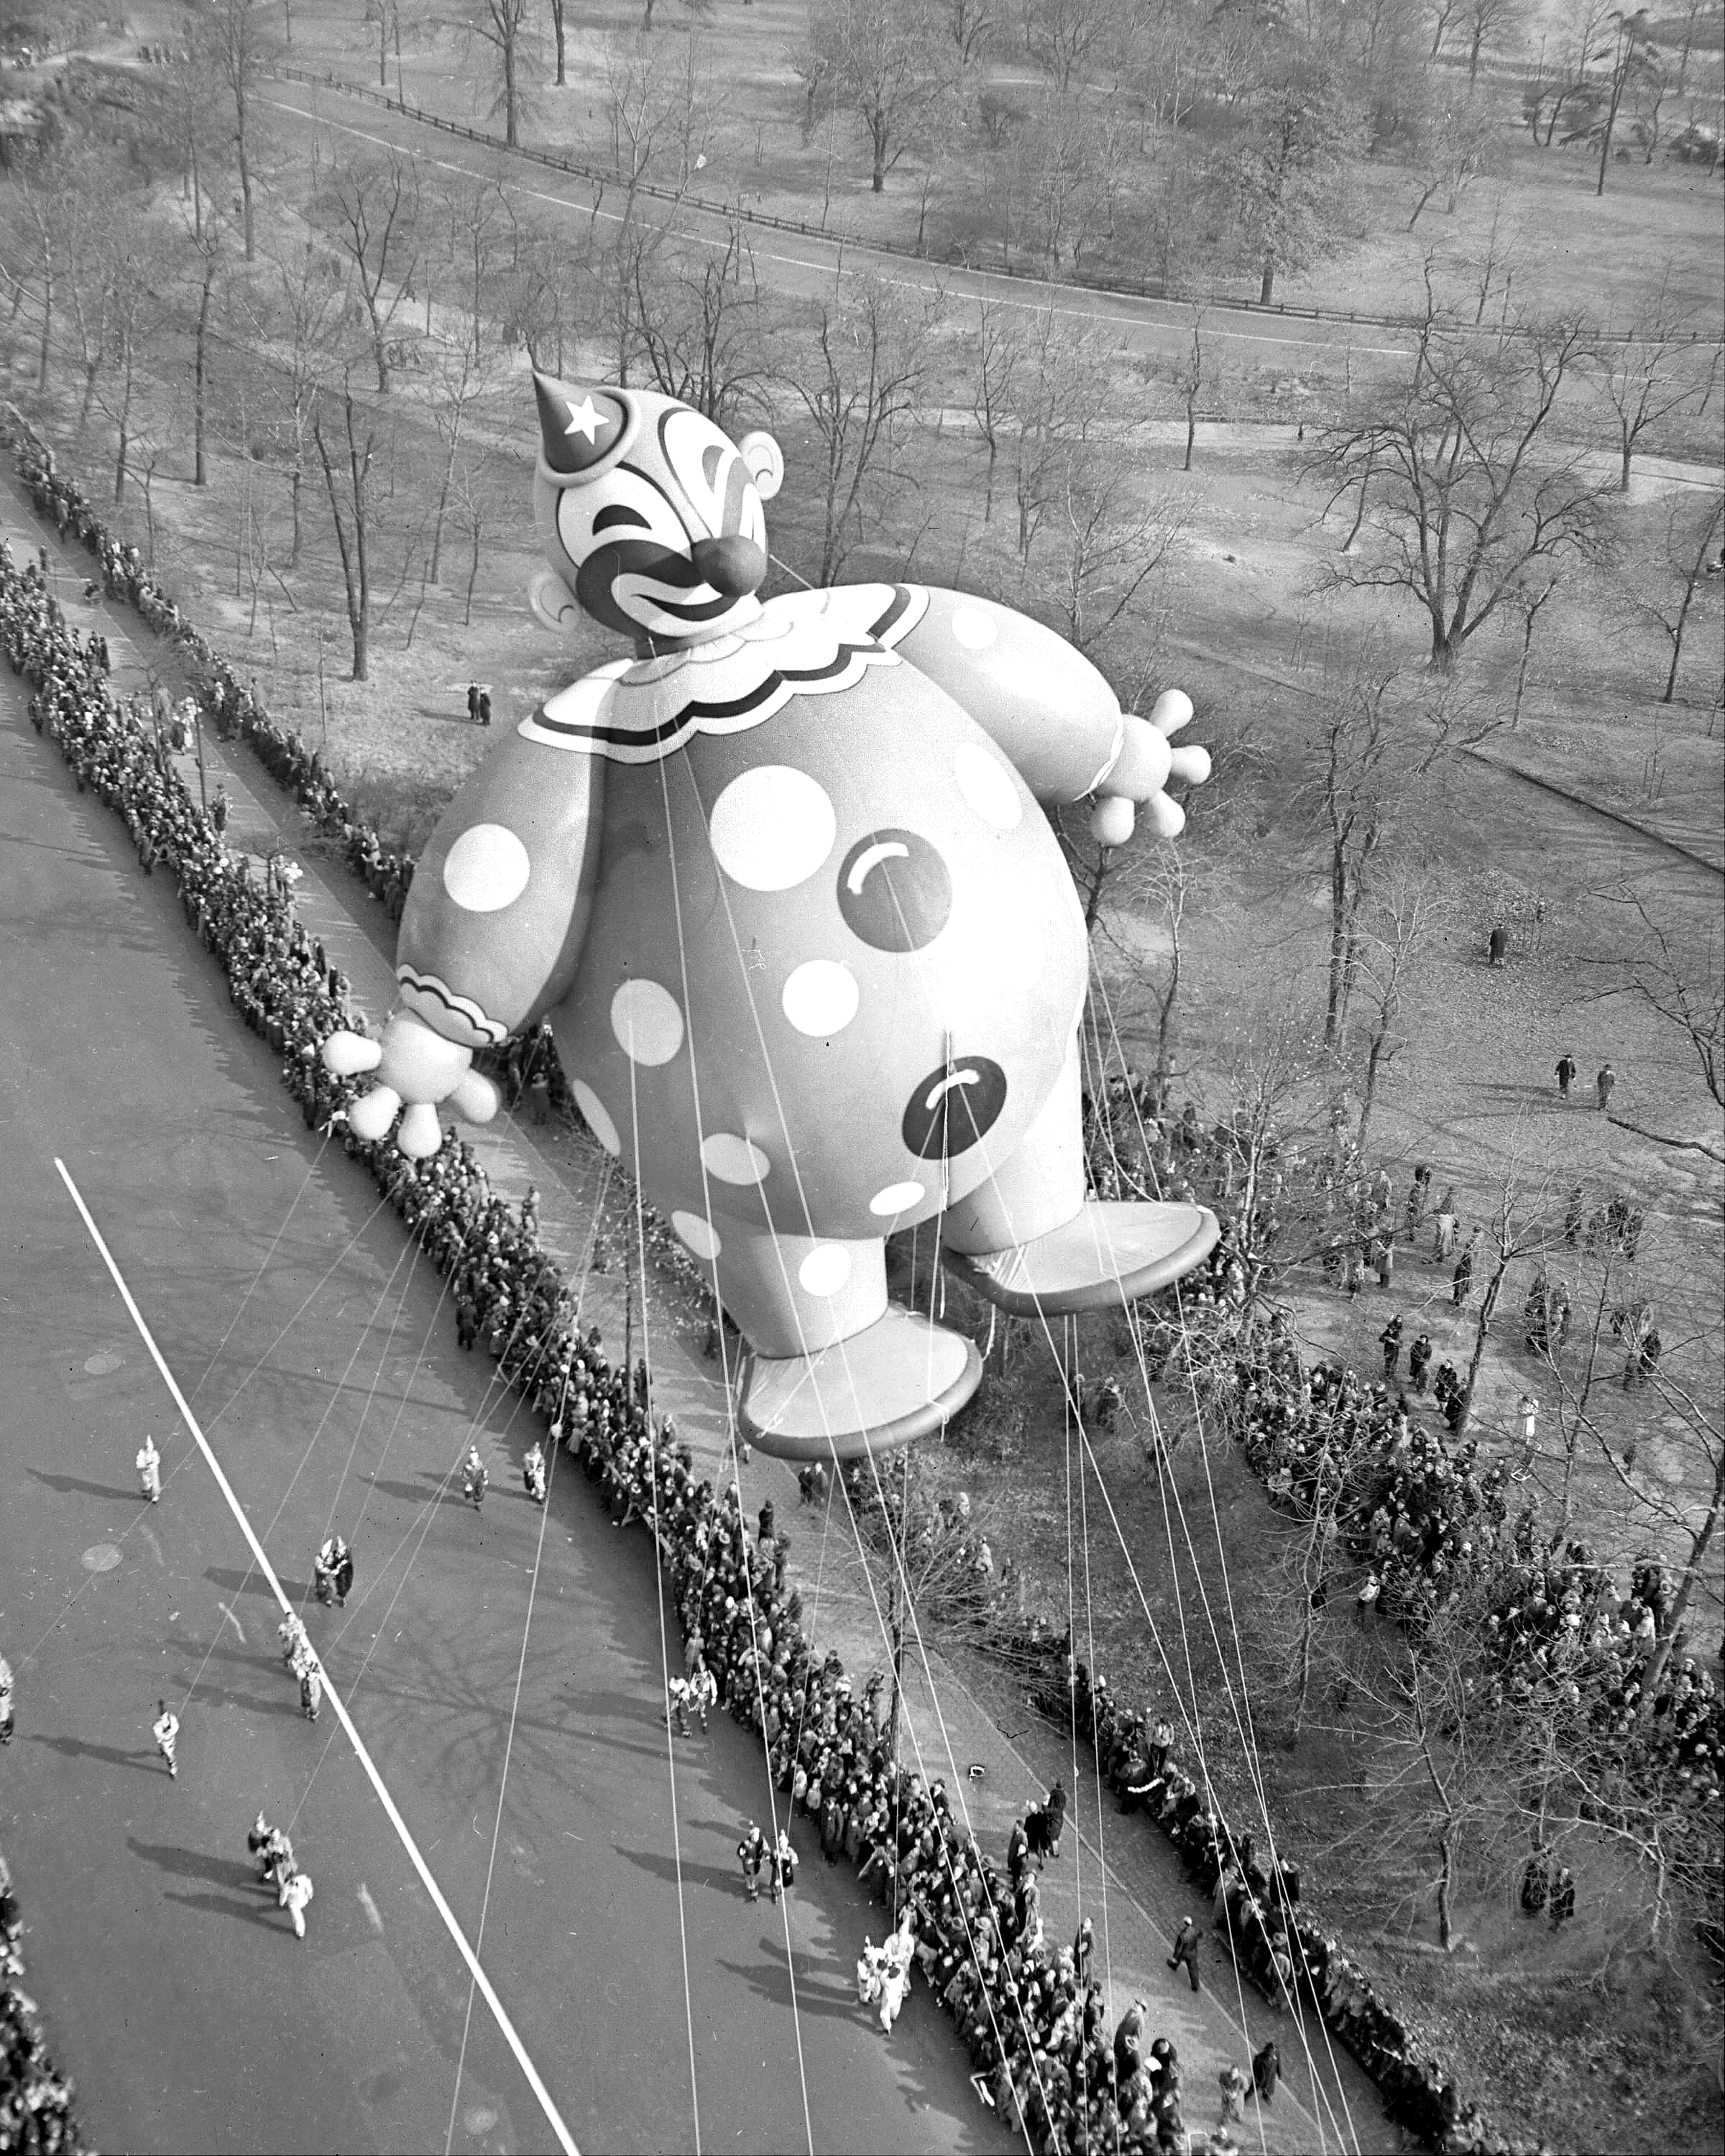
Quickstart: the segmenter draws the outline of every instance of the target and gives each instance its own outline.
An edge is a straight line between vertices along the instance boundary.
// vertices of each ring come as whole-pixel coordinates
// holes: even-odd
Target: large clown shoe
[[[1014,1316],[1074,1313],[1119,1305],[1168,1286],[1201,1265],[1219,1240],[1219,1224],[1209,1209],[1192,1204],[1087,1201],[1072,1219],[1026,1243],[978,1255],[942,1247],[942,1263],[994,1305]]]
[[[1014,1316],[1066,1314],[1112,1306],[1168,1286],[1202,1263],[1219,1240],[1219,1224],[1209,1209],[1188,1204],[1095,1200],[1086,1198],[1079,1058],[1075,1047],[1050,1098],[1019,1144],[978,1188],[947,1209],[942,1221],[942,1262],[993,1304]]]
[[[867,1328],[809,1353],[779,1358],[752,1353],[745,1362],[739,1386],[738,1424],[751,1442],[768,1455],[795,1460],[859,1458],[936,1433],[970,1400],[982,1380],[982,1361],[974,1343],[914,1313],[891,1306]]]

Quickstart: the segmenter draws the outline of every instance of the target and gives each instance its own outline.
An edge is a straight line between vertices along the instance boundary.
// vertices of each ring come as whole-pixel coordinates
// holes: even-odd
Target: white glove
[[[1133,834],[1137,806],[1142,804],[1157,835],[1171,839],[1184,828],[1185,811],[1163,790],[1170,778],[1185,784],[1203,783],[1211,774],[1209,752],[1194,744],[1172,748],[1169,739],[1194,716],[1191,699],[1181,690],[1168,690],[1158,698],[1147,721],[1133,715],[1125,716],[1122,746],[1105,781],[1090,821],[1091,834],[1106,847],[1125,844]]]
[[[396,1140],[398,1150],[410,1158],[426,1158],[439,1151],[444,1134],[435,1107],[447,1100],[454,1111],[477,1123],[489,1122],[497,1111],[500,1094],[490,1081],[471,1070],[472,1050],[444,1039],[409,1011],[398,1010],[388,1022],[380,1043],[347,1031],[336,1031],[323,1043],[322,1057],[326,1070],[345,1078],[375,1070],[377,1082],[354,1103],[348,1114],[349,1127],[362,1139],[377,1142],[387,1134],[398,1111],[405,1107]]]

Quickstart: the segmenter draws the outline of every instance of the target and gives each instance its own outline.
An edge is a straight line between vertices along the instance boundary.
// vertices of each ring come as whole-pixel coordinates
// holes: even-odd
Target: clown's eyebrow
[[[648,519],[632,508],[621,505],[611,505],[599,510],[593,517],[592,529],[595,536],[603,530],[621,525],[648,527]]]

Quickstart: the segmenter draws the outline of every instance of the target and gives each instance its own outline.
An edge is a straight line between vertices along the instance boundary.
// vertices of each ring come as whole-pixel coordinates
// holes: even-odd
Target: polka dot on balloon
[[[673,1228],[681,1240],[699,1259],[714,1260],[720,1254],[722,1247],[721,1239],[709,1220],[701,1215],[683,1210],[675,1210],[671,1216]]]
[[[993,614],[977,606],[963,606],[954,611],[950,622],[951,631],[956,641],[965,649],[974,650],[986,648],[996,640],[999,634],[998,624]]]
[[[677,1053],[683,1039],[684,1020],[676,1000],[659,983],[649,979],[629,979],[621,983],[613,998],[610,1014],[613,1032],[625,1053],[637,1064],[654,1067],[669,1062]]]
[[[747,888],[765,892],[790,889],[812,875],[827,859],[836,837],[836,814],[827,793],[812,777],[790,766],[758,767],[736,778],[720,794],[709,817],[709,834],[714,855],[728,877]]]
[[[1022,820],[1023,801],[1008,769],[997,757],[974,742],[964,742],[955,752],[953,763],[954,776],[961,794],[970,808],[984,821],[1004,831],[1015,829]]]
[[[531,865],[526,846],[515,833],[500,824],[483,823],[470,827],[454,841],[445,859],[441,876],[446,893],[462,910],[480,913],[497,911],[511,905],[527,886]]]
[[[798,1281],[804,1291],[812,1296],[829,1297],[836,1294],[848,1283],[852,1268],[850,1252],[839,1244],[819,1246],[803,1259],[798,1269]]]
[[[788,977],[782,993],[782,1004],[787,1018],[798,1030],[813,1038],[827,1039],[844,1029],[855,1015],[860,1002],[860,987],[854,974],[843,963],[814,959],[797,967]]]
[[[870,1212],[880,1217],[891,1217],[911,1209],[922,1204],[927,1196],[926,1186],[916,1181],[906,1181],[888,1185],[876,1193],[869,1201]]]
[[[746,1138],[735,1134],[715,1133],[704,1139],[701,1151],[702,1163],[711,1174],[724,1183],[742,1186],[759,1184],[766,1178],[773,1165],[767,1153]]]
[[[593,1089],[583,1081],[577,1080],[572,1084],[572,1091],[582,1116],[605,1149],[614,1157],[621,1152],[620,1137],[615,1122]]]

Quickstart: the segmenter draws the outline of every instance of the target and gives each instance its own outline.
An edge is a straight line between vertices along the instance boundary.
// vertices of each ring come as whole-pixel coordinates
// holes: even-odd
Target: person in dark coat
[[[1500,923],[1491,928],[1488,942],[1488,967],[1499,969],[1503,964],[1509,947],[1509,933],[1507,927]]]
[[[1281,2073],[1279,2053],[1275,2040],[1271,2039],[1266,2041],[1252,2059],[1252,2078],[1254,2086],[1260,2099],[1267,2102],[1272,2099]]]
[[[1404,1330],[1404,1322],[1400,1313],[1393,1317],[1379,1335],[1380,1342],[1384,1351],[1384,1368],[1385,1381],[1390,1381],[1394,1378],[1399,1357]]]
[[[1173,1951],[1168,1962],[1168,1969],[1174,1970],[1183,1965],[1186,1968],[1194,1994],[1200,1989],[1198,1960],[1202,1936],[1190,1917],[1186,1917],[1173,1941]]]
[[[1428,1380],[1427,1373],[1435,1353],[1429,1333],[1422,1330],[1409,1350],[1409,1372],[1417,1393],[1422,1394],[1426,1391]]]
[[[1571,1088],[1579,1071],[1579,1066],[1574,1057],[1567,1052],[1558,1059],[1555,1067],[1555,1073],[1560,1097],[1566,1099],[1569,1096]]]

